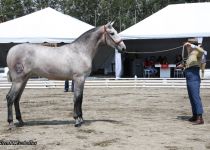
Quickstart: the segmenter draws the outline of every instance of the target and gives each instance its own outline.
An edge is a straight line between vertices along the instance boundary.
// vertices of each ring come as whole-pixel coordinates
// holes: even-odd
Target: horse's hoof
[[[81,123],[77,124],[75,124],[75,127],[81,127]]]
[[[83,124],[84,121],[83,118],[79,118],[80,120],[80,124]]]
[[[24,122],[22,120],[18,120],[20,121],[18,122],[17,127],[21,127],[24,126]]]
[[[8,130],[11,130],[15,128],[15,127],[13,123],[14,122],[10,123],[9,122]]]
[[[74,126],[76,127],[80,127],[81,125],[80,119],[79,121],[77,118]]]
[[[80,117],[76,119],[75,122],[75,127],[80,127],[81,126],[83,122],[83,118]]]

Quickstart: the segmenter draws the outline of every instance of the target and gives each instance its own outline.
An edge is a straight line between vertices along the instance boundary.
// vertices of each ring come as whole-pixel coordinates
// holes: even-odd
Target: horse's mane
[[[80,41],[85,41],[89,39],[91,35],[90,33],[92,33],[98,30],[99,28],[100,27],[97,27],[93,28],[85,32],[81,35],[73,42],[71,43],[74,43]]]

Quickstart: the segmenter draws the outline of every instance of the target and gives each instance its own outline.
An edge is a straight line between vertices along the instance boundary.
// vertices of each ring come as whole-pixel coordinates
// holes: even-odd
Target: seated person
[[[168,61],[166,56],[164,56],[163,59],[162,64],[168,64]]]
[[[148,69],[150,73],[150,75],[156,75],[157,71],[157,69],[155,67],[155,62],[153,58],[152,56],[149,61],[148,58],[145,58],[144,65],[144,69]]]
[[[163,59],[160,55],[156,61],[156,64],[162,64],[163,63]]]
[[[181,55],[179,54],[180,55],[176,55],[176,60],[175,61],[176,67],[180,65],[181,64],[183,60]]]

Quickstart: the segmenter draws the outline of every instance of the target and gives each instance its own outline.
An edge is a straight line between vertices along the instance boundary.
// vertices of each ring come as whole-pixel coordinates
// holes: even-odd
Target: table
[[[158,67],[160,68],[160,78],[170,78],[171,76],[171,68],[175,68],[176,66],[176,64],[169,64],[165,65],[161,64],[155,64],[155,67],[159,68]]]

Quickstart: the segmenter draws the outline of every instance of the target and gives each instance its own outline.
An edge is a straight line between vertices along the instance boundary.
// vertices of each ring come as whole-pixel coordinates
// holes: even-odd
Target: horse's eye
[[[113,36],[114,34],[114,32],[109,33]]]

